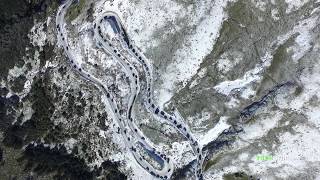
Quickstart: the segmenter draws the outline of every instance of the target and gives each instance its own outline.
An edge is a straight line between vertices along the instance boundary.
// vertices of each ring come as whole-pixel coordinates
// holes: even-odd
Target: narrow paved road
[[[107,53],[112,55],[115,60],[120,64],[130,81],[130,93],[126,113],[122,113],[118,108],[112,94],[104,84],[100,80],[84,70],[80,65],[76,64],[74,51],[69,47],[65,20],[64,20],[67,9],[76,1],[68,0],[59,7],[56,19],[56,27],[58,34],[58,38],[61,43],[68,58],[74,70],[80,74],[83,78],[92,83],[100,89],[106,97],[111,112],[120,129],[121,134],[128,150],[132,153],[138,164],[152,175],[161,179],[170,179],[174,169],[172,161],[164,154],[157,150],[155,145],[149,140],[137,126],[135,122],[133,107],[139,94],[142,93],[144,104],[149,112],[155,116],[166,121],[177,129],[189,142],[197,158],[196,173],[197,179],[202,179],[202,167],[203,159],[202,150],[197,141],[193,136],[188,127],[184,124],[184,120],[179,120],[174,116],[162,110],[153,102],[152,87],[153,82],[152,71],[152,67],[148,60],[132,42],[128,36],[118,16],[112,12],[107,12],[95,21],[94,26],[94,37],[98,47],[102,49]],[[145,75],[146,83],[146,88],[140,88],[139,74],[133,62],[129,61],[132,60],[141,65]],[[110,24],[115,35],[114,39],[109,39],[103,32],[105,27],[105,22]],[[147,160],[151,158],[160,166],[155,166]],[[146,153],[139,153],[142,147]]]

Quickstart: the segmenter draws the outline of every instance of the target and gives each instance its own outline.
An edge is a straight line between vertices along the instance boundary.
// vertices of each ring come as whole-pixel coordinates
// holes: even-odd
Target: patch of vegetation
[[[39,56],[40,62],[40,66],[43,67],[45,65],[46,61],[47,61],[53,58],[54,56],[54,45],[49,44],[45,44],[44,48],[43,46],[43,51],[41,51],[39,55],[41,56]]]
[[[90,22],[93,22],[94,20],[93,14],[94,12],[94,5],[95,4],[91,3],[89,9],[87,11],[87,15],[88,15],[86,20]]]
[[[45,142],[59,143],[63,143],[65,140],[66,139],[72,138],[71,137],[71,135],[69,133],[65,132],[63,127],[60,125],[56,125],[52,127],[49,131],[44,138]]]
[[[0,178],[1,180],[14,179],[14,177],[20,176],[21,177],[25,177],[26,173],[24,172],[20,162],[17,162],[17,157],[18,159],[21,155],[21,150],[19,149],[10,148],[6,147],[1,147],[0,145],[0,148],[2,152],[2,160],[0,160]]]
[[[104,171],[104,172],[100,174],[104,174],[102,176],[106,177],[107,180],[109,179],[112,180],[123,180],[127,179],[126,175],[125,175],[117,169],[119,165],[119,164],[111,162],[112,161],[104,161],[101,165],[100,171],[102,168]]]
[[[192,162],[188,164],[183,167],[176,169],[175,170],[173,174],[172,175],[171,179],[174,180],[178,180],[185,179],[189,176],[187,175],[191,175],[191,173],[194,173],[189,170],[192,169],[193,165],[195,164],[192,164],[196,162],[194,161],[192,161]]]
[[[0,96],[4,96],[4,97],[8,94],[9,90],[5,87],[1,87],[0,90]]]
[[[24,65],[24,61],[22,58],[26,53],[26,47],[30,45],[30,41],[28,37],[29,30],[33,27],[35,19],[42,20],[47,17],[47,10],[49,6],[54,12],[53,4],[57,4],[56,1],[44,0],[36,0],[32,1],[22,0],[2,0],[0,3],[0,63],[2,64],[0,67],[0,79],[6,79],[9,69],[11,69],[15,66],[21,67]],[[35,50],[32,47],[31,51]]]
[[[1,116],[0,125],[0,131],[5,131],[12,123],[15,120],[16,116],[16,112],[15,108],[17,108],[18,107],[20,103],[19,102],[20,98],[16,95],[13,95],[8,98],[7,99],[5,95],[2,96],[0,96],[0,118]],[[6,95],[7,91],[6,93],[4,92]]]
[[[226,180],[254,180],[254,177],[252,176],[250,176],[243,172],[235,172],[237,173],[225,174],[223,177],[223,179]]]
[[[269,65],[268,72],[271,74],[275,73],[276,70],[280,67],[281,63],[284,63],[282,62],[286,61],[288,55],[287,52],[287,43],[284,44],[279,46],[274,55],[273,54],[273,59],[270,66]]]
[[[297,86],[297,89],[296,87],[294,94],[296,95],[294,96],[299,96],[302,92],[303,91],[303,87],[301,86]]]
[[[14,78],[13,85],[11,88],[13,91],[18,92],[22,92],[24,88],[24,85],[27,79],[26,78],[24,75],[20,75],[20,76],[15,79]]]
[[[70,21],[71,21],[77,18],[86,4],[86,1],[84,0],[78,0],[78,3],[74,4],[71,6],[70,7],[68,10],[66,18]]]
[[[18,161],[22,162],[26,161],[25,170],[28,171],[33,171],[40,175],[48,174],[53,173],[55,179],[93,179],[95,173],[91,172],[82,159],[78,159],[67,153],[66,149],[63,147],[59,147],[61,148],[55,147],[51,149],[48,147],[44,147],[42,144],[37,146],[31,144],[26,147],[22,157]]]
[[[234,3],[230,3],[228,10],[229,18],[223,22],[222,26],[219,32],[220,35],[215,43],[212,51],[205,59],[201,65],[201,67],[205,67],[209,64],[212,64],[214,60],[220,57],[223,53],[232,49],[242,49],[248,45],[248,38],[250,39],[248,34],[250,29],[250,25],[254,22],[258,21],[252,10],[246,1],[241,0]],[[239,48],[238,44],[243,46],[243,48]],[[250,55],[255,55],[253,54],[247,54]],[[254,58],[255,57],[249,57]]]
[[[205,171],[206,171],[211,167],[220,161],[222,158],[223,157],[222,154],[217,155],[214,159],[209,160],[205,165],[204,170]]]
[[[68,153],[65,147],[63,146],[51,148],[43,146],[42,144],[35,146],[31,144],[26,147],[22,157],[18,161],[22,162],[26,162],[25,169],[27,171],[31,171],[35,172],[39,175],[53,174],[53,179],[86,180],[94,179],[98,176],[102,175],[103,170],[107,170],[106,172],[107,176],[104,176],[108,179],[120,179],[118,180],[126,179],[125,175],[117,170],[119,164],[108,161],[103,162],[101,168],[96,168],[92,170],[87,166],[85,161],[78,157]],[[76,147],[73,153],[77,154]]]
[[[38,140],[45,136],[49,129],[53,128],[53,123],[50,119],[54,110],[54,105],[52,104],[52,100],[46,86],[45,80],[41,78],[34,81],[33,86],[32,84],[30,99],[31,97],[33,103],[32,108],[34,112],[30,120],[27,121],[21,125],[17,122],[6,130],[5,133],[3,143],[9,147],[20,148],[24,145],[32,141]]]
[[[257,92],[258,95],[261,95],[266,89],[267,88],[279,82],[282,82],[280,81],[288,75],[285,74],[292,74],[287,70],[290,66],[292,60],[290,56],[287,51],[287,48],[293,43],[294,39],[293,37],[289,39],[283,44],[278,47],[273,55],[272,59],[271,64],[266,71],[266,72],[261,83],[260,87]],[[294,66],[293,68],[290,70],[294,70]],[[277,80],[278,82],[275,81]]]

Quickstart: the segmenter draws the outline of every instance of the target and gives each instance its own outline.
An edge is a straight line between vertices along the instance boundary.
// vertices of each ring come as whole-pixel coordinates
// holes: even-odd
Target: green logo
[[[256,158],[256,160],[261,161],[265,161],[272,160],[273,159],[272,155],[257,155]]]

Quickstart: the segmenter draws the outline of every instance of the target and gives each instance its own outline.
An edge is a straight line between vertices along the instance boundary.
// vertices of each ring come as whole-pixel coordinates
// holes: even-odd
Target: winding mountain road
[[[202,179],[202,166],[203,160],[202,149],[197,141],[193,136],[183,119],[179,120],[174,116],[160,109],[153,100],[152,88],[153,82],[152,71],[152,67],[148,60],[133,43],[128,36],[118,16],[113,12],[107,12],[95,20],[93,27],[94,29],[94,38],[98,47],[102,49],[113,57],[121,66],[130,81],[130,91],[126,113],[122,113],[118,108],[112,94],[101,80],[95,77],[78,65],[75,60],[75,53],[68,43],[68,39],[65,20],[65,15],[67,10],[73,3],[77,3],[76,1],[68,0],[59,7],[56,18],[56,27],[59,40],[74,70],[80,74],[83,78],[92,83],[100,89],[106,97],[108,103],[108,107],[119,127],[126,146],[130,151],[136,160],[138,164],[155,177],[162,179],[170,179],[174,170],[173,162],[164,154],[157,150],[155,145],[149,140],[137,126],[135,122],[133,107],[137,99],[139,94],[142,94],[144,104],[148,111],[158,118],[162,119],[170,124],[188,140],[197,158],[197,163],[195,169],[197,179]],[[145,88],[140,88],[140,75],[134,64],[138,64],[142,66],[145,77]],[[104,34],[106,22],[110,24],[115,35],[112,39]],[[148,160],[148,156],[160,165],[156,166]],[[144,149],[145,153],[141,153],[140,149]]]

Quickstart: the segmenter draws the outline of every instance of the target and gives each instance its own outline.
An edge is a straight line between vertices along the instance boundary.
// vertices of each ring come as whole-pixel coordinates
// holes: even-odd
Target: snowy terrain
[[[99,0],[85,3],[77,17],[69,22],[67,28],[71,37],[70,47],[77,53],[77,63],[91,73],[97,76],[115,92],[119,107],[123,107],[130,90],[120,66],[109,55],[97,48],[92,35],[94,22],[89,17],[96,18],[107,11],[115,11],[128,31],[128,35],[152,63],[155,80],[154,96],[161,107],[168,108],[171,103],[175,104],[201,146],[206,148],[204,179],[238,179],[233,175],[241,172],[243,177],[266,180],[273,179],[320,179],[320,71],[320,37],[320,2],[315,0],[291,0],[271,1],[251,0],[184,1]],[[25,48],[24,64],[9,69],[6,77],[1,79],[0,88],[6,87],[8,91],[3,97],[8,99],[14,95],[18,95],[20,105],[14,108],[15,118],[8,124],[29,127],[28,122],[39,112],[33,105],[37,96],[33,93],[38,77],[45,76],[40,80],[49,88],[45,91],[52,99],[53,109],[49,120],[55,128],[61,128],[61,140],[47,141],[49,134],[54,131],[49,129],[41,136],[24,143],[20,150],[31,144],[35,146],[41,142],[51,149],[56,146],[65,146],[68,155],[73,155],[77,148],[77,154],[91,171],[100,166],[107,160],[113,163],[118,163],[118,171],[133,179],[156,179],[137,164],[132,155],[127,150],[116,124],[107,109],[106,98],[94,87],[71,70],[61,49],[61,42],[57,41],[55,34],[55,14],[53,13],[40,22],[35,20],[33,27],[27,33],[31,45]],[[142,110],[141,105],[136,105],[137,123],[154,143],[174,161],[176,170],[175,179],[188,179],[193,178],[188,172],[193,170],[191,166],[196,157],[192,153],[192,149],[185,139],[166,123],[155,119]],[[250,117],[244,120],[239,117],[242,111],[251,104],[260,100],[275,86],[288,81],[295,85],[280,88],[268,97],[263,106],[258,107]],[[15,90],[15,81],[21,77],[25,77],[21,91]],[[230,144],[218,148],[212,145],[222,139],[227,140]],[[224,134],[234,126],[242,130],[232,136]],[[8,133],[4,133],[1,128],[0,138],[1,142]],[[52,47],[52,55],[47,52],[48,46]],[[262,161],[259,156],[272,157]],[[51,57],[43,60],[46,52]],[[32,137],[22,133],[27,139]],[[244,15],[243,11],[253,13]]]

